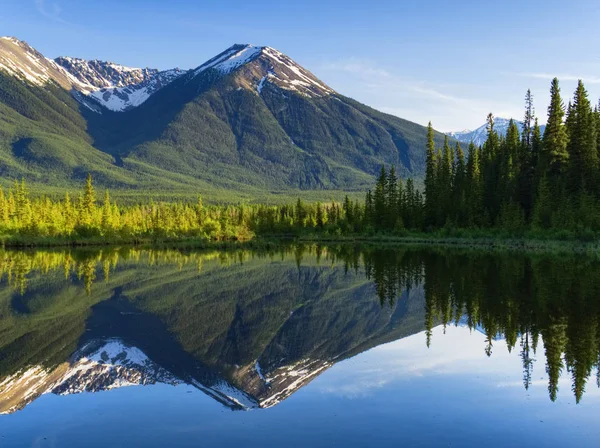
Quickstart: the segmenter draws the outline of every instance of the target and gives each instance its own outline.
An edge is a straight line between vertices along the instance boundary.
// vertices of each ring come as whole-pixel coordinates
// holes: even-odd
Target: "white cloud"
[[[337,364],[319,378],[315,383],[320,393],[341,396],[352,399],[368,396],[378,389],[410,381],[415,378],[427,377],[438,381],[445,377],[464,378],[465,383],[478,381],[490,390],[494,388],[507,389],[516,388],[519,395],[534,395],[547,401],[548,376],[545,371],[546,360],[543,350],[543,341],[541,341],[533,367],[531,388],[525,393],[522,378],[522,365],[518,346],[509,353],[506,341],[501,339],[493,342],[492,356],[488,358],[485,354],[486,336],[478,331],[472,331],[465,327],[448,326],[445,332],[441,325],[432,330],[432,344],[429,349],[425,348],[426,336],[423,332],[386,344],[374,348],[360,355]],[[559,381],[559,398],[568,400],[572,396],[570,391],[572,379],[565,369]],[[600,389],[596,388],[593,375],[588,381],[586,396],[600,396]]]
[[[488,113],[507,118],[522,116],[518,105],[503,104],[502,102],[472,97],[472,86],[460,84],[435,85],[427,81],[397,75],[366,60],[353,58],[324,64],[318,72],[330,73],[329,84],[335,88],[339,86],[339,91],[380,110],[425,125],[431,121],[436,129],[444,131],[451,131],[478,127],[483,124]]]
[[[59,4],[55,2],[49,3],[44,0],[35,0],[35,5],[37,9],[40,14],[47,18],[64,24],[69,23],[61,18],[62,9]]]
[[[393,76],[386,70],[374,67],[366,62],[353,59],[342,61],[326,64],[324,68],[330,70],[339,71],[343,71],[369,77],[370,76],[375,76],[385,78],[392,78]]]
[[[561,81],[577,81],[582,80],[586,84],[600,84],[600,77],[591,75],[581,75],[581,76],[570,74],[552,74],[539,72],[537,73],[517,73],[516,75],[524,77],[532,78],[537,79],[551,80],[556,77]]]

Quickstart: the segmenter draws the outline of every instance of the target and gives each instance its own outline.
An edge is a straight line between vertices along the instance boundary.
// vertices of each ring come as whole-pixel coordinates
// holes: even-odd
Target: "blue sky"
[[[538,114],[544,122],[550,78],[559,75],[564,97],[570,98],[578,78],[583,78],[593,103],[600,97],[600,7],[597,0],[458,1],[434,0],[409,1],[309,0],[298,2],[277,1],[137,0],[0,0],[0,35],[11,35],[26,41],[50,58],[62,55],[109,60],[131,66],[164,68],[193,68],[236,42],[272,46],[287,54],[339,92],[381,110],[424,124],[431,119],[436,128],[446,131],[477,127],[485,121],[486,114],[521,117],[524,93],[528,87],[533,91]]]

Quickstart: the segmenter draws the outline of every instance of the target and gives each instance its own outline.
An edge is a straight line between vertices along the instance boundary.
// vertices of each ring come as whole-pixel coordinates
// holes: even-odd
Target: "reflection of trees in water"
[[[598,260],[573,256],[509,255],[431,251],[423,252],[378,251],[365,254],[367,273],[374,281],[382,304],[395,299],[401,290],[409,288],[411,284],[422,283],[425,295],[426,344],[431,345],[431,329],[438,324],[462,323],[485,334],[486,338],[485,354],[492,356],[495,340],[501,336],[505,339],[509,351],[519,348],[523,366],[523,382],[526,389],[531,385],[531,376],[539,339],[542,338],[547,362],[546,369],[549,379],[548,392],[553,401],[557,397],[559,377],[566,371],[572,376],[572,390],[577,402],[582,398],[587,382],[596,368],[597,380],[600,387],[600,293],[600,264]]]
[[[272,260],[293,259],[298,266],[309,263],[338,265],[342,263],[346,271],[360,272],[361,267],[373,284],[381,306],[393,305],[402,293],[421,286],[425,295],[425,326],[427,347],[431,344],[432,329],[438,325],[463,324],[484,334],[486,338],[485,353],[491,357],[496,339],[503,336],[510,351],[518,350],[523,364],[523,384],[526,389],[532,384],[532,371],[541,336],[546,359],[546,371],[549,378],[548,390],[551,400],[557,399],[558,384],[561,374],[568,373],[572,376],[572,390],[578,402],[584,394],[586,384],[600,363],[600,260],[578,256],[531,255],[408,249],[390,250],[372,249],[349,245],[292,245],[258,250],[207,251],[191,252],[175,250],[144,250],[132,248],[91,251],[62,251],[0,252],[0,283],[7,282],[19,294],[26,293],[28,277],[35,273],[63,272],[66,279],[79,279],[89,296],[99,280],[110,284],[111,275],[120,265],[171,266],[182,267],[192,265],[200,272],[205,261],[213,260],[222,265],[242,264],[253,258],[263,258]],[[600,374],[597,373],[597,382],[600,387]]]

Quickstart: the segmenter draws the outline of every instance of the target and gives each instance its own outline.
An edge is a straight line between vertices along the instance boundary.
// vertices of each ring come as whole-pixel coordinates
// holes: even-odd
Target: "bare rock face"
[[[178,68],[165,71],[147,68],[131,68],[109,62],[94,60],[90,61],[68,57],[60,57],[53,60],[75,79],[74,88],[88,97],[92,98],[111,111],[122,112],[138,106],[147,100],[151,95],[186,72]]]

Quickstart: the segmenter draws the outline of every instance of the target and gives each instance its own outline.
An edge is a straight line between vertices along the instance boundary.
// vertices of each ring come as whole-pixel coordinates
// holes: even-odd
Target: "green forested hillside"
[[[422,126],[381,113],[336,93],[320,96],[310,96],[267,83],[259,93],[253,85],[256,68],[245,68],[224,76],[209,68],[196,77],[190,72],[157,92],[140,106],[126,112],[115,112],[99,107],[101,114],[79,103],[71,93],[54,83],[39,87],[0,71],[0,185],[7,185],[23,176],[36,191],[51,194],[59,188],[79,186],[87,173],[91,173],[99,186],[119,191],[118,195],[134,198],[148,195],[160,198],[191,197],[201,193],[208,201],[258,200],[274,202],[300,194],[308,199],[328,200],[342,197],[344,192],[361,192],[369,186],[382,165],[395,165],[401,175],[419,177],[423,175],[426,131]]]

